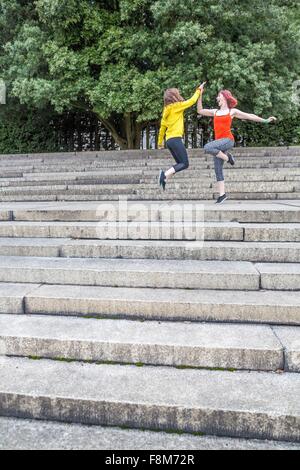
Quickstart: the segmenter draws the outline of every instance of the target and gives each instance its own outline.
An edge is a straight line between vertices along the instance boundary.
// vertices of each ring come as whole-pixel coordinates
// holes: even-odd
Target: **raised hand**
[[[204,88],[207,82],[203,82],[199,87],[199,88],[201,91],[202,94],[204,92]]]

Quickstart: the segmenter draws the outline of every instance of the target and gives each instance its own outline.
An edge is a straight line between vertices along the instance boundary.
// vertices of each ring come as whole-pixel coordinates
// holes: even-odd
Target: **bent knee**
[[[215,156],[218,152],[213,146],[208,143],[204,147],[204,152]]]

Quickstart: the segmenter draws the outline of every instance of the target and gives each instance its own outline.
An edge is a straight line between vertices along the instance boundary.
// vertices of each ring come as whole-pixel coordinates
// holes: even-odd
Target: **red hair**
[[[229,90],[223,90],[219,92],[224,96],[225,100],[226,98],[227,104],[229,109],[237,107],[238,101],[232,94]]]
[[[167,89],[164,94],[164,105],[167,106],[167,105],[175,103],[184,101],[184,99],[180,94],[179,90],[175,88],[169,88],[171,89]]]

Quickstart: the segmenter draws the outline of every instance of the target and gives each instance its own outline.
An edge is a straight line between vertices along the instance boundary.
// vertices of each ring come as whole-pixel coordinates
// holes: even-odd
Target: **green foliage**
[[[240,121],[235,124],[235,135],[237,139],[237,144],[249,146],[291,146],[300,145],[300,114],[281,120],[275,125],[261,125]]]
[[[8,106],[0,107],[0,153],[31,153],[44,151],[48,152],[67,150],[59,145],[53,122],[54,113],[47,110],[43,110],[38,113],[33,109],[28,109],[14,101]]]
[[[293,82],[300,78],[300,2],[289,0],[197,0],[72,0],[0,0],[0,58],[1,78],[6,79],[10,99],[16,98],[24,105],[42,110],[53,109],[58,113],[75,110],[95,113],[123,148],[138,147],[140,139],[140,131],[149,121],[157,122],[161,115],[163,90],[169,86],[179,87],[187,99],[201,80],[209,80],[204,104],[215,108],[215,95],[221,87],[229,88],[238,96],[240,109],[259,114],[279,116],[282,122],[298,109],[292,100]],[[263,140],[264,130],[252,132],[263,132],[259,140]],[[250,132],[243,124],[240,128]],[[293,132],[292,141],[298,138]],[[284,125],[280,131],[287,132]]]

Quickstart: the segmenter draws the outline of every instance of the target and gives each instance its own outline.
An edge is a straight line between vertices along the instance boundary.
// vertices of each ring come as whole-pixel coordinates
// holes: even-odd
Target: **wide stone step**
[[[180,201],[207,201],[218,198],[219,194],[210,192],[203,193],[198,191],[194,192],[180,191],[170,192],[148,191],[146,192],[135,190],[131,193],[125,192],[123,194],[119,193],[96,194],[92,192],[84,192],[77,191],[73,194],[71,189],[70,191],[58,192],[55,194],[45,194],[41,193],[31,194],[23,194],[25,193],[6,195],[0,195],[0,202],[43,202],[57,201],[61,202],[108,201],[118,201],[121,195],[125,197],[130,201]],[[283,193],[275,192],[268,193],[264,192],[238,192],[229,194],[230,200],[235,201],[262,201],[291,200],[300,199],[300,192]]]
[[[157,259],[213,261],[239,261],[285,263],[300,263],[300,243],[252,242],[205,242],[202,247],[195,247],[194,242],[174,241],[110,241],[58,239],[48,238],[14,238],[0,238],[0,256],[45,257],[98,258],[152,259]]]
[[[258,257],[263,256],[263,261],[271,261],[265,258],[266,254],[272,254],[274,261],[276,257],[289,256],[299,250],[299,243],[288,244],[290,245],[277,244],[236,242],[235,244],[227,242],[205,242],[201,247],[198,242],[186,241],[187,242],[139,240],[134,241],[128,240],[73,240],[64,242],[61,248],[61,256],[66,257],[111,258],[144,259],[192,259],[197,260],[210,259],[214,256],[219,259],[223,256],[236,258],[243,252],[242,256],[246,259],[253,261]],[[290,261],[295,262],[299,255],[295,258]],[[0,254],[2,243],[0,239]],[[283,255],[283,249],[288,251]]]
[[[58,171],[57,166],[50,168],[43,166],[39,168],[18,169],[20,176],[14,176],[15,171],[4,169],[1,175],[0,185],[4,186],[8,184],[12,186],[34,185],[45,184],[68,184],[66,183],[74,184],[78,181],[82,182],[91,180],[100,184],[126,184],[126,182],[139,182],[142,184],[157,184],[158,168],[142,167],[129,169],[125,168],[102,169],[99,167],[76,167],[68,171]],[[244,168],[233,168],[224,167],[224,171],[227,181],[235,182],[256,181],[261,183],[266,182],[284,182],[282,181],[294,182],[300,178],[300,168],[254,168],[250,169]],[[215,172],[213,168],[197,167],[191,172],[187,171],[177,174],[175,178],[169,180],[169,184],[174,183],[178,184],[191,183],[195,185],[206,184],[211,179],[215,180]],[[11,173],[10,177],[6,176],[9,171]]]
[[[46,195],[55,193],[60,195],[64,193],[71,194],[118,194],[143,194],[162,193],[158,184],[138,184],[138,179],[135,184],[77,184],[73,184],[67,185],[63,184],[38,186],[40,185],[12,187],[0,187],[0,196],[8,196],[21,194],[30,195],[42,194]],[[300,183],[296,181],[274,182],[228,182],[225,189],[230,193],[291,193],[300,191]],[[166,194],[179,191],[188,194],[192,194],[203,193],[207,191],[213,186],[210,180],[199,182],[176,182],[175,178],[167,184]]]
[[[234,222],[188,222],[184,220],[180,222],[157,222],[153,221],[145,222],[34,222],[1,222],[0,227],[0,237],[49,238],[97,239],[110,240],[192,240],[223,241],[244,241],[255,242],[272,241],[300,242],[300,224],[241,224]]]
[[[264,372],[225,372],[198,370],[178,370],[168,367],[144,367],[109,365],[97,365],[43,360],[42,362],[26,359],[1,357],[0,362],[1,383],[0,388],[0,415],[8,417],[31,418],[114,426],[195,432],[223,436],[282,440],[300,442],[300,403],[299,398],[300,376],[296,374],[279,374]]]
[[[40,168],[40,173],[36,167],[32,173],[27,169],[23,169],[21,176],[8,178],[2,175],[7,173],[7,168],[3,168],[0,179],[1,183],[10,182],[28,182],[33,181],[37,182],[41,181],[45,182],[48,181],[55,182],[63,180],[68,180],[73,181],[78,179],[82,180],[92,178],[108,178],[112,178],[123,177],[127,178],[131,177],[143,177],[147,182],[153,177],[157,183],[157,169],[153,169],[146,167],[128,168],[101,169],[101,167],[85,167],[76,165],[64,172],[60,171],[58,174],[57,166],[48,168],[45,165]],[[226,176],[226,180],[243,181],[253,180],[256,181],[273,181],[294,180],[300,173],[300,168],[285,168],[275,169],[269,168],[261,169],[257,168],[249,169],[229,168],[225,166],[224,171]],[[193,168],[193,172],[183,172],[176,175],[176,181],[192,179],[205,179],[210,177],[214,177],[215,173],[213,169]],[[10,170],[13,174],[16,170]]]
[[[62,157],[54,159],[38,159],[18,160],[12,157],[8,160],[4,160],[0,161],[0,168],[4,170],[23,169],[25,170],[46,168],[55,171],[55,167],[67,169],[65,171],[73,171],[78,168],[85,168],[96,167],[104,169],[113,168],[120,168],[127,167],[131,169],[142,167],[156,168],[168,166],[171,162],[175,163],[169,151],[167,151],[156,157],[145,155],[141,155],[137,158],[128,158],[127,154],[125,158],[117,159],[112,158],[104,159],[102,151],[100,158],[64,158]],[[287,163],[294,164],[295,168],[299,167],[300,159],[300,155],[296,156],[286,155],[282,158],[274,155],[266,156],[261,156],[257,155],[247,156],[233,152],[236,158],[236,163],[234,169],[240,165],[253,165],[261,166],[270,164],[283,165]],[[208,164],[214,166],[213,157],[209,155],[198,154],[194,155],[190,153],[189,158],[192,167],[199,167]]]
[[[253,203],[245,202],[228,202],[220,206],[216,205],[211,201],[192,202],[188,200],[179,202],[140,201],[129,203],[125,201],[90,202],[46,203],[14,203],[10,204],[0,203],[0,220],[27,221],[59,221],[63,222],[104,221],[120,221],[153,222],[173,220],[178,221],[182,220],[191,221],[203,220],[202,212],[204,212],[204,221],[209,222],[270,223],[300,223],[300,203],[296,201],[285,203],[258,201]]]
[[[68,315],[134,319],[155,320],[190,321],[229,322],[287,325],[300,326],[300,292],[272,291],[201,290],[167,289],[117,288],[108,287],[57,285],[46,285],[31,289],[27,284],[28,293],[22,298],[24,313],[31,314]]]
[[[45,187],[52,187],[59,182],[61,185],[65,185],[69,187],[81,185],[96,185],[94,186],[103,185],[113,185],[111,184],[119,185],[130,184],[134,185],[141,184],[141,177],[139,176],[136,177],[132,176],[118,176],[114,177],[102,176],[103,177],[92,176],[83,178],[79,178],[75,176],[68,178],[56,178],[43,180],[25,179],[13,181],[6,181],[0,180],[0,188],[25,188],[29,187],[40,186],[41,184]]]
[[[225,222],[221,223],[211,222],[184,222],[169,223],[163,222],[87,222],[57,222],[53,223],[45,222],[4,222],[0,224],[0,237],[9,237],[66,238],[82,239],[135,240],[193,240],[223,240],[242,241],[244,237],[244,232],[243,228],[240,224],[232,222]],[[297,234],[296,226],[282,232],[285,239],[291,231],[290,238],[297,239],[296,232]],[[269,239],[272,239],[272,231],[270,230]],[[280,231],[276,237],[280,240]]]
[[[189,289],[214,289],[231,290],[233,287],[238,290],[259,290],[260,277],[258,272],[251,263],[243,262],[200,261],[188,260],[177,261],[167,260],[77,259],[17,257],[0,257],[0,282],[25,282],[55,284],[91,285],[121,287],[139,287]]]
[[[187,367],[237,369],[275,371],[284,368],[283,346],[279,341],[270,327],[253,325],[199,324],[152,322],[140,322],[121,320],[106,320],[28,316],[0,315],[0,355],[12,356],[70,359],[82,361],[131,363]],[[300,328],[295,328],[294,337],[300,339]],[[300,363],[295,362],[296,368],[300,370]]]
[[[115,427],[89,426],[78,424],[69,424],[37,420],[29,420],[10,418],[0,418],[0,450],[114,450],[176,450],[268,450],[300,450],[300,444],[280,441],[227,438],[211,436],[198,436],[186,433],[182,434],[159,432],[123,429]]]

